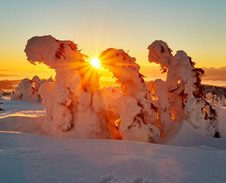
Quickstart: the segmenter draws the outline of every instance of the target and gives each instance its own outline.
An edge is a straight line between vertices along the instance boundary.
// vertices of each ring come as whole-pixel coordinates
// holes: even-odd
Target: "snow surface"
[[[188,121],[183,121],[170,138],[168,138],[164,145],[138,142],[115,140],[94,140],[59,138],[45,136],[41,136],[40,126],[44,118],[43,116],[35,117],[28,116],[38,116],[37,111],[42,111],[41,115],[45,114],[43,108],[40,104],[22,101],[2,101],[2,107],[6,110],[1,112],[0,127],[0,178],[1,182],[73,182],[90,183],[95,182],[99,183],[128,182],[134,183],[165,182],[204,182],[224,182],[226,179],[226,138],[217,138],[208,137],[199,133],[199,129],[194,129]],[[219,107],[218,110],[220,121],[221,133],[226,137],[226,127],[225,122],[226,108]],[[23,116],[16,114],[26,114],[26,111],[31,114]],[[22,131],[31,134],[24,134],[19,132]]]
[[[7,133],[0,133],[0,144],[1,148],[0,153],[0,176],[1,182],[77,182],[98,183],[129,182],[133,183],[166,182],[180,183],[187,182],[206,182],[217,183],[226,181],[226,151],[205,146],[193,147],[180,147],[128,141],[106,140],[88,140],[68,139],[39,136],[23,134]]]
[[[2,97],[5,99],[0,99],[1,104],[2,102],[1,107],[5,110],[0,112],[0,119],[5,118],[11,116],[22,116],[37,117],[43,115],[45,115],[45,110],[42,104],[41,103],[37,103],[26,101],[20,100],[10,101],[9,98],[5,97]]]
[[[218,106],[217,110],[219,117],[218,115],[219,126],[220,132],[223,137],[226,137],[226,107],[222,107]]]
[[[74,42],[57,40],[51,36],[37,36],[28,40],[25,50],[29,62],[33,64],[43,63],[56,70],[55,82],[46,83],[39,89],[41,83],[38,77],[34,77],[31,81],[27,79],[23,80],[16,92],[17,96],[28,101],[37,101],[40,95],[43,99],[44,110],[42,104],[23,101],[10,101],[1,99],[0,124],[0,182],[99,182],[104,183],[109,182],[131,182],[136,183],[143,182],[224,182],[226,178],[226,122],[226,108],[212,104],[205,100],[201,88],[201,77],[204,73],[203,69],[194,67],[195,63],[191,59],[184,51],[178,51],[174,56],[166,43],[162,41],[155,41],[149,47],[149,61],[160,64],[162,71],[167,73],[166,81],[158,80],[147,83],[143,80],[143,75],[138,72],[140,68],[135,59],[122,50],[111,48],[104,51],[100,54],[103,66],[112,72],[120,87],[99,88],[99,75],[86,61],[86,57]],[[34,90],[37,95],[33,100]],[[123,141],[108,139],[123,139]]]

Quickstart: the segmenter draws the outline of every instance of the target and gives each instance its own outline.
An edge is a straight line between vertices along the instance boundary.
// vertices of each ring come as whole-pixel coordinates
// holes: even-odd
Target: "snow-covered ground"
[[[87,183],[98,182],[102,183],[125,182],[137,183],[162,182],[217,182],[225,182],[226,178],[226,121],[226,108],[219,107],[217,110],[220,124],[219,125],[220,131],[223,138],[213,138],[202,135],[198,130],[193,128],[187,121],[183,121],[174,134],[166,140],[164,145],[128,141],[112,140],[89,140],[60,138],[41,136],[39,130],[34,131],[34,126],[38,127],[44,118],[45,112],[42,104],[22,101],[16,101],[0,100],[1,106],[5,111],[0,111],[0,182],[76,182]],[[30,134],[19,133],[25,132]]]
[[[1,104],[2,103],[1,107],[5,110],[0,112],[0,119],[12,116],[20,116],[35,117],[42,116],[40,115],[45,115],[45,110],[42,104],[40,103],[30,102],[22,100],[19,100],[11,101],[10,98],[6,96],[7,97],[3,97],[4,100],[0,99]]]
[[[103,140],[89,140],[67,139],[22,134],[8,133],[0,133],[1,144],[0,161],[0,182],[77,182],[98,183],[129,182],[133,183],[166,182],[180,183],[185,182],[207,182],[216,183],[225,182],[226,178],[226,151],[205,146],[193,147],[180,147],[125,141]]]

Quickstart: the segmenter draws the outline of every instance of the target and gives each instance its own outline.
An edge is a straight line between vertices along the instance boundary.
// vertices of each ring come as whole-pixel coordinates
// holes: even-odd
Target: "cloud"
[[[213,67],[209,68],[204,68],[206,67],[202,68],[205,72],[204,77],[203,75],[202,80],[222,81],[226,81],[226,67],[216,68]],[[148,80],[152,79],[151,80],[160,78],[164,80],[166,76],[165,72],[163,75],[161,72],[160,67],[156,66],[141,66],[141,73],[147,77],[147,81]]]
[[[5,77],[3,78],[8,77],[15,77],[19,75],[7,74],[0,74],[0,77]]]
[[[207,80],[220,81],[226,81],[226,67],[216,68],[210,67],[212,68],[203,68],[205,72],[205,74],[203,78],[203,80]]]
[[[11,70],[5,69],[0,69],[0,72],[4,72],[9,71]]]

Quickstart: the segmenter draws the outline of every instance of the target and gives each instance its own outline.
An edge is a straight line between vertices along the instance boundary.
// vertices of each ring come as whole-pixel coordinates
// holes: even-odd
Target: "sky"
[[[155,40],[161,40],[166,41],[174,53],[178,50],[184,50],[196,63],[196,67],[217,68],[226,66],[226,0],[220,0],[163,0],[159,1],[153,0],[41,0],[37,1],[25,0],[0,0],[0,23],[1,27],[0,32],[0,79],[4,78],[13,79],[21,77],[30,77],[37,74],[41,77],[48,77],[55,74],[53,71],[42,65],[32,65],[27,61],[24,51],[27,40],[34,36],[51,35],[60,40],[72,40],[78,45],[82,52],[91,58],[97,56],[102,51],[111,47],[127,50],[130,56],[136,57],[138,63],[145,69],[153,65],[148,62],[148,52],[147,47]]]

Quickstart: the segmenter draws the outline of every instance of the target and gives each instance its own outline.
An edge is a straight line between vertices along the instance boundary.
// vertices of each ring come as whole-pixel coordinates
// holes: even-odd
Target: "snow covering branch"
[[[42,63],[56,70],[55,82],[43,84],[39,92],[43,99],[43,103],[46,109],[45,130],[56,136],[62,136],[82,138],[101,138],[120,139],[151,142],[155,143],[160,142],[167,136],[183,121],[187,121],[192,124],[194,128],[200,128],[207,135],[216,137],[220,136],[217,125],[217,113],[213,106],[204,99],[201,84],[201,77],[204,73],[202,69],[194,68],[194,64],[184,51],[179,51],[173,56],[171,50],[165,42],[161,41],[155,41],[148,47],[149,51],[149,61],[160,64],[162,71],[167,73],[166,82],[160,79],[146,83],[142,75],[139,71],[140,67],[136,62],[135,58],[130,56],[121,49],[110,48],[102,52],[99,57],[103,66],[112,72],[117,81],[121,85],[118,87],[99,87],[99,76],[96,70],[91,67],[85,60],[87,56],[81,53],[76,44],[70,41],[61,41],[56,39],[51,36],[37,36],[28,40],[25,50],[28,61],[33,64]],[[35,87],[39,87],[38,79],[34,77]]]
[[[140,110],[132,115],[130,122],[127,118],[126,122],[121,119],[120,127],[119,128],[123,136],[130,140],[137,140],[155,142],[159,141],[160,132],[157,126],[156,127],[158,109],[154,105],[152,102],[148,86],[145,82],[141,73],[139,73],[140,66],[136,63],[136,59],[130,56],[122,50],[120,49],[109,48],[101,53],[99,57],[102,62],[102,65],[107,68],[111,72],[112,72],[117,81],[120,85],[120,88],[124,95],[125,96],[129,96],[136,100],[136,107]]]
[[[149,53],[149,61],[154,63],[160,64],[161,68],[167,72],[167,77],[165,83],[168,92],[164,92],[168,95],[168,101],[169,106],[166,108],[170,108],[171,112],[171,116],[173,116],[173,121],[178,122],[182,121],[184,119],[188,120],[195,128],[201,128],[207,136],[208,135],[218,137],[219,132],[218,127],[217,118],[216,120],[217,115],[216,111],[204,98],[201,83],[201,77],[205,72],[200,68],[194,68],[195,64],[187,54],[183,51],[177,51],[174,57],[171,53],[171,50],[165,42],[161,41],[155,41],[148,47]]]

